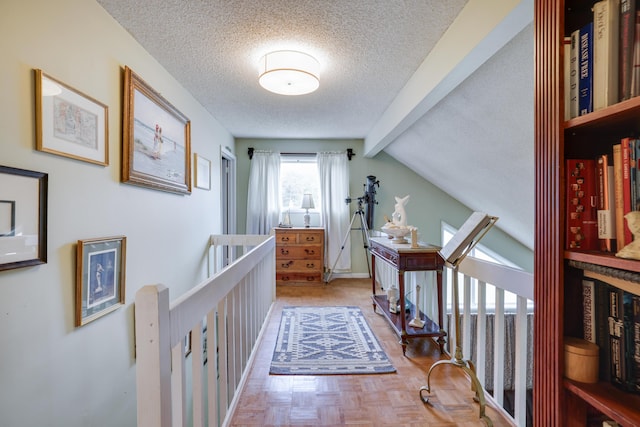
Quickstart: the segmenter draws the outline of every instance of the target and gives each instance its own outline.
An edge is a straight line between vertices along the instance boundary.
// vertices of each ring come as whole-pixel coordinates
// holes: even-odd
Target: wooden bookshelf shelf
[[[614,419],[620,424],[624,426],[636,426],[640,425],[640,395],[634,395],[619,389],[609,383],[601,382],[590,384],[576,382],[566,379],[564,381],[564,387],[569,391],[603,414]]]
[[[637,273],[640,273],[640,261],[636,260],[626,259],[617,257],[613,254],[609,254],[601,252],[566,251],[565,250],[564,257],[565,259],[588,263],[616,269],[629,271]]]

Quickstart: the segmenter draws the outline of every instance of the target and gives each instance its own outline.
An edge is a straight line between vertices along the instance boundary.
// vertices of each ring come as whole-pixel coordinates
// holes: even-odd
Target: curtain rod
[[[292,155],[307,156],[314,155],[317,153],[302,153],[285,152],[279,154],[286,155]],[[355,154],[352,148],[348,148],[346,151],[347,153],[348,160],[351,161],[352,157],[356,155]],[[248,155],[251,161],[254,151],[254,147],[249,147],[248,150]]]

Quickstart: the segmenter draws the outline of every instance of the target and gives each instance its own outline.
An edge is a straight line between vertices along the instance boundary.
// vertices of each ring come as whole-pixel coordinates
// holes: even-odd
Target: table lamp
[[[304,224],[306,228],[310,228],[310,216],[308,210],[315,208],[314,203],[312,195],[308,193],[307,193],[303,195],[303,198],[301,208],[306,210],[306,212],[304,216]]]

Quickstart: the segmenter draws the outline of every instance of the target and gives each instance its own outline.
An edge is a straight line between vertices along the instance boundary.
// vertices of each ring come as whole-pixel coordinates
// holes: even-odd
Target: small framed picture
[[[192,347],[191,343],[192,337],[192,333],[191,331],[185,336],[184,341],[184,345],[185,357],[189,355],[191,352]]]
[[[195,187],[202,189],[211,190],[211,161],[201,156],[196,153],[194,156],[194,169]]]
[[[79,240],[77,246],[76,293],[76,326],[82,326],[124,305],[125,299],[125,276],[126,236],[118,236],[114,237],[83,240]]]
[[[124,76],[123,131],[122,182],[170,192],[186,194],[191,194],[191,179],[190,120],[179,111],[129,68],[125,67]]]
[[[45,173],[3,166],[0,166],[0,271],[47,263],[47,209],[48,175]]]
[[[35,69],[36,95],[36,146],[37,150],[105,166],[109,164],[108,149],[108,107],[100,102],[45,74],[42,70]]]

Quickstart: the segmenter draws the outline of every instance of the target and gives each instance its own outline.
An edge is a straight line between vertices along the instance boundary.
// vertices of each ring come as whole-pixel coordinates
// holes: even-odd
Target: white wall
[[[206,277],[205,253],[208,234],[220,232],[220,146],[233,147],[234,141],[230,134],[146,52],[93,0],[3,0],[0,4],[0,130],[0,165],[45,172],[49,175],[48,212],[48,263],[43,265],[0,272],[0,426],[135,426],[136,413],[133,302],[136,291],[144,285],[162,283],[169,287],[173,299]],[[126,64],[191,120],[192,151],[212,160],[212,191],[193,188],[191,195],[182,196],[121,183],[122,95],[122,69]],[[109,106],[109,166],[103,167],[35,150],[34,67]],[[126,306],[82,327],[74,328],[76,240],[125,234],[127,238]]]

